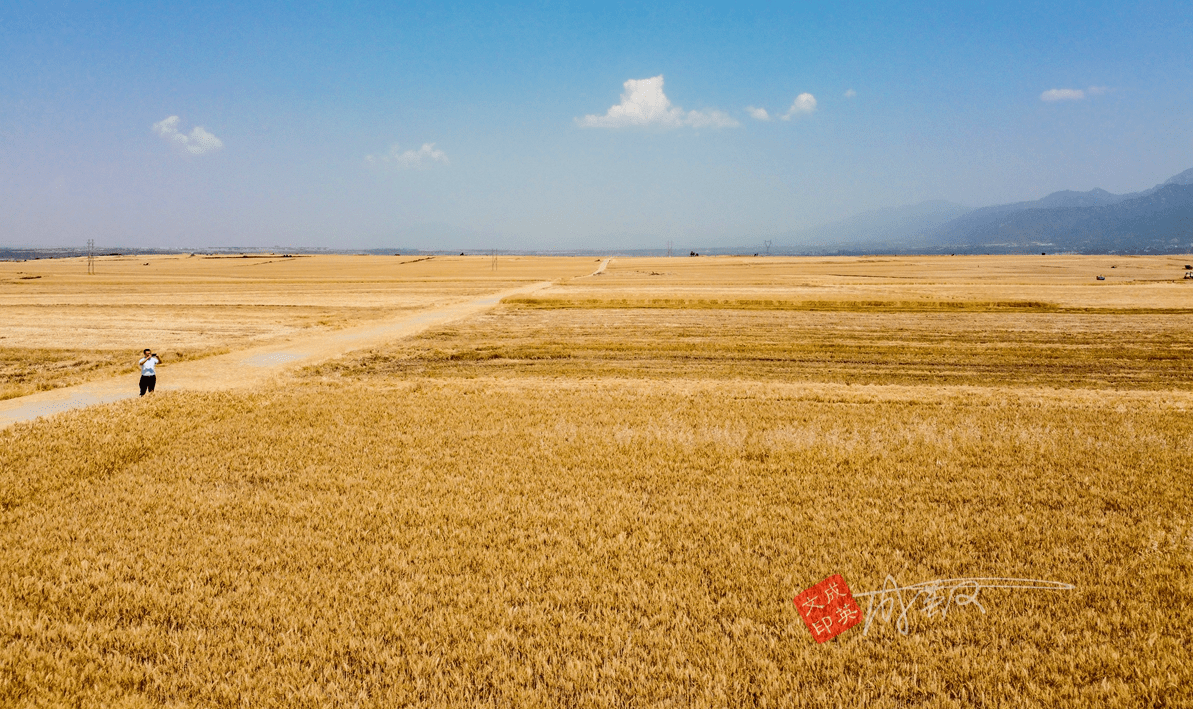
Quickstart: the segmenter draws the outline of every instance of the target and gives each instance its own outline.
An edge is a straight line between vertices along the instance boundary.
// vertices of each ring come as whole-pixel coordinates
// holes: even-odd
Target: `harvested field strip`
[[[900,301],[843,299],[837,300],[808,300],[713,298],[613,298],[514,297],[503,300],[504,305],[530,309],[573,309],[590,310],[613,309],[736,310],[761,310],[835,312],[1011,312],[1036,313],[1193,315],[1193,308],[1173,308],[1067,307],[1053,303],[1034,301],[911,300]]]
[[[306,385],[251,394],[168,394],[0,431],[0,702],[111,704],[119,700],[210,705],[627,706],[898,706],[951,699],[1042,706],[1179,705],[1193,679],[1184,657],[1193,624],[1193,499],[1188,485],[1193,428],[1187,412],[1121,401],[1078,407],[1020,396],[925,403],[857,397],[839,386],[831,402],[784,385],[623,382],[415,382],[392,387]],[[790,601],[798,590],[839,571],[856,590],[877,588],[889,572],[905,583],[963,575],[1057,579],[1078,586],[1069,594],[985,592],[983,614],[971,606],[934,619],[917,614],[908,638],[886,624],[821,647],[813,642]]]
[[[544,309],[697,309],[793,310],[802,311],[838,311],[873,310],[890,312],[951,311],[970,311],[981,312],[1009,310],[1013,311],[1034,310],[1045,312],[1059,309],[1054,304],[1031,301],[983,302],[975,301],[913,301],[843,300],[797,301],[778,299],[692,298],[618,298],[602,299],[588,298],[578,299],[547,297],[514,297],[503,300],[503,304],[518,307]]]
[[[1128,317],[1122,316],[983,314],[847,313],[718,311],[698,313],[662,310],[541,310],[512,307],[393,346],[347,358],[314,370],[315,375],[362,377],[413,376],[598,376],[748,379],[876,384],[896,383],[989,386],[1037,386],[1097,388],[1193,389],[1193,339],[1187,318],[1179,316]]]

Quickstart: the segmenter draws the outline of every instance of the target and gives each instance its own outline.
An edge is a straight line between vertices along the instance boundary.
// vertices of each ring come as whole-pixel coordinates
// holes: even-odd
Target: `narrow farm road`
[[[430,328],[461,320],[494,308],[503,298],[531,293],[552,286],[553,282],[545,281],[488,295],[468,301],[404,316],[387,322],[375,323],[337,331],[308,335],[195,361],[173,364],[168,361],[159,366],[158,389],[162,391],[181,390],[217,390],[252,387],[273,380],[289,370],[334,358],[347,352],[377,346],[393,340],[414,336]],[[137,397],[139,373],[134,365],[136,352],[130,354],[129,374],[6,400],[0,402],[0,429],[25,421],[68,410]]]

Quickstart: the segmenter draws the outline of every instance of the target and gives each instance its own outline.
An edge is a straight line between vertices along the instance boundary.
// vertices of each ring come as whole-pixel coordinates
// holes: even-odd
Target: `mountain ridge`
[[[1156,253],[1193,252],[1193,167],[1147,189],[1118,195],[1097,187],[1084,192],[1069,190],[1053,192],[1039,199],[964,210],[960,205],[950,205],[965,211],[943,220],[939,216],[949,214],[948,208],[912,220],[907,215],[925,211],[923,205],[952,204],[940,201],[867,212],[823,226],[784,234],[777,238],[803,237],[804,247],[792,247],[792,253],[1012,253],[1038,251],[1073,251],[1083,253]]]

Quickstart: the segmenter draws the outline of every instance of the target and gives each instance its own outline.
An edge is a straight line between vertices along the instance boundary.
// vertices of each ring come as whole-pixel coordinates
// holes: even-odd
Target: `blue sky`
[[[1193,165],[1193,6],[1188,3],[1096,3],[1043,7],[1026,4],[899,3],[858,6],[536,4],[400,6],[378,3],[63,3],[0,1],[0,245],[78,245],[90,238],[107,245],[181,247],[212,245],[457,248],[648,248],[750,243],[875,208],[940,198],[972,206],[1035,198],[1059,189],[1138,191]]]

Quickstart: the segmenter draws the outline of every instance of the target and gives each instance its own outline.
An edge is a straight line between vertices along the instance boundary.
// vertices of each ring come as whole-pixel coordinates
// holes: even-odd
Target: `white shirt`
[[[141,376],[155,376],[155,365],[161,361],[155,356],[151,356],[141,363]]]

